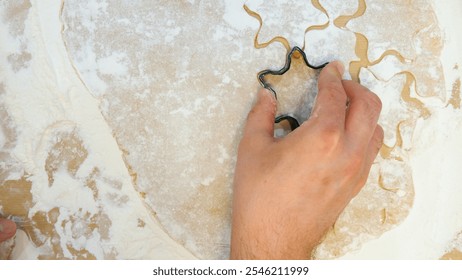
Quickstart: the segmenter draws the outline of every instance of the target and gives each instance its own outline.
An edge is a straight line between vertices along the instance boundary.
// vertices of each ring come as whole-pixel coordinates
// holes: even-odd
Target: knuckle
[[[334,81],[329,81],[324,84],[322,90],[323,90],[327,93],[328,93],[332,96],[336,96],[337,99],[340,96],[344,97],[346,102],[346,100],[347,98],[343,87],[341,83]]]
[[[381,110],[381,104],[380,100],[378,101],[372,100],[375,98],[367,97],[369,98],[364,98],[357,101],[357,107],[358,105],[360,111],[363,112],[364,116],[369,120],[377,120]]]
[[[356,101],[356,105],[360,110],[362,112],[366,112],[370,110],[370,105],[367,99],[368,98],[361,98]]]
[[[368,97],[368,101],[370,110],[374,113],[379,114],[382,108],[382,103],[379,97],[374,93],[370,91],[369,92]]]
[[[379,143],[382,144],[384,139],[384,132],[383,128],[379,125],[377,125],[376,131],[374,135],[374,139]]]
[[[335,149],[340,145],[343,134],[342,133],[337,124],[329,123],[323,125],[319,132],[319,136],[318,141],[321,149],[325,152],[330,152]]]
[[[374,134],[372,140],[378,152],[378,150],[382,147],[384,139],[384,132],[381,126],[379,125],[378,125]]]

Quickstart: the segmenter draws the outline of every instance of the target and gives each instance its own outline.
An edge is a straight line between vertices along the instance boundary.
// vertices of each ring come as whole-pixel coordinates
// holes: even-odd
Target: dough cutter
[[[290,69],[292,58],[294,54],[299,53],[302,57],[306,66],[312,69],[317,70],[321,69],[329,63],[325,63],[321,65],[316,66],[311,64],[308,60],[304,51],[300,47],[296,46],[288,53],[286,61],[284,67],[278,70],[272,70],[270,69],[264,70],[258,73],[258,79],[262,87],[267,89],[272,92],[277,100],[277,93],[270,84],[270,83],[265,80],[266,75],[282,75],[286,73]],[[275,120],[275,124],[280,123],[283,121],[287,121],[289,124],[292,131],[299,127],[300,124],[298,120],[292,116],[288,114],[284,114],[276,117]]]

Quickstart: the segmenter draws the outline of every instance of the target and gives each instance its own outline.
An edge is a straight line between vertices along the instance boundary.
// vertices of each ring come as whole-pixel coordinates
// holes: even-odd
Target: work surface
[[[459,1],[415,1],[341,0],[283,1],[270,0],[98,1],[17,0],[0,2],[0,214],[18,221],[20,229],[14,241],[3,245],[3,258],[26,259],[94,259],[123,259],[228,258],[229,246],[232,182],[237,147],[246,116],[254,100],[258,86],[257,73],[264,69],[279,69],[284,65],[287,52],[294,46],[302,47],[311,63],[316,65],[338,59],[348,67],[344,78],[357,80],[379,95],[384,105],[380,121],[385,131],[385,141],[364,189],[350,204],[314,254],[317,259],[343,258],[416,259],[462,258],[462,145],[462,123],[460,81],[462,62],[460,34],[462,6]],[[317,71],[296,68],[274,82],[287,93],[278,95],[278,113],[290,113],[305,121],[315,98]]]

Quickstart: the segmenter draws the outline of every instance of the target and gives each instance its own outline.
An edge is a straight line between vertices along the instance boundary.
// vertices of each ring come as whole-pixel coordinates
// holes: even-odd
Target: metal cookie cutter
[[[288,53],[286,62],[283,68],[279,70],[264,70],[258,73],[258,79],[262,87],[266,88],[273,93],[277,100],[277,94],[270,84],[265,80],[265,76],[270,75],[282,75],[286,73],[290,68],[293,54],[296,52],[300,53],[306,65],[310,68],[317,70],[321,69],[327,65],[328,63],[323,64],[318,66],[311,65],[308,61],[306,55],[301,48],[296,46]],[[279,123],[282,121],[286,120],[289,124],[292,131],[299,127],[299,123],[298,120],[291,116],[286,114],[275,117],[275,123]]]

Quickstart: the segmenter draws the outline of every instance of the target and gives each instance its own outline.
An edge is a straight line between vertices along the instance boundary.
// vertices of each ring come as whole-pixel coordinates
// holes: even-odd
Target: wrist
[[[299,240],[292,238],[292,234],[289,234],[275,231],[274,228],[266,228],[262,230],[248,230],[244,231],[237,227],[233,227],[231,242],[231,246],[230,259],[261,259],[265,260],[278,259],[290,259],[294,260],[299,259],[311,259],[311,254],[315,244],[307,244],[306,240]]]

